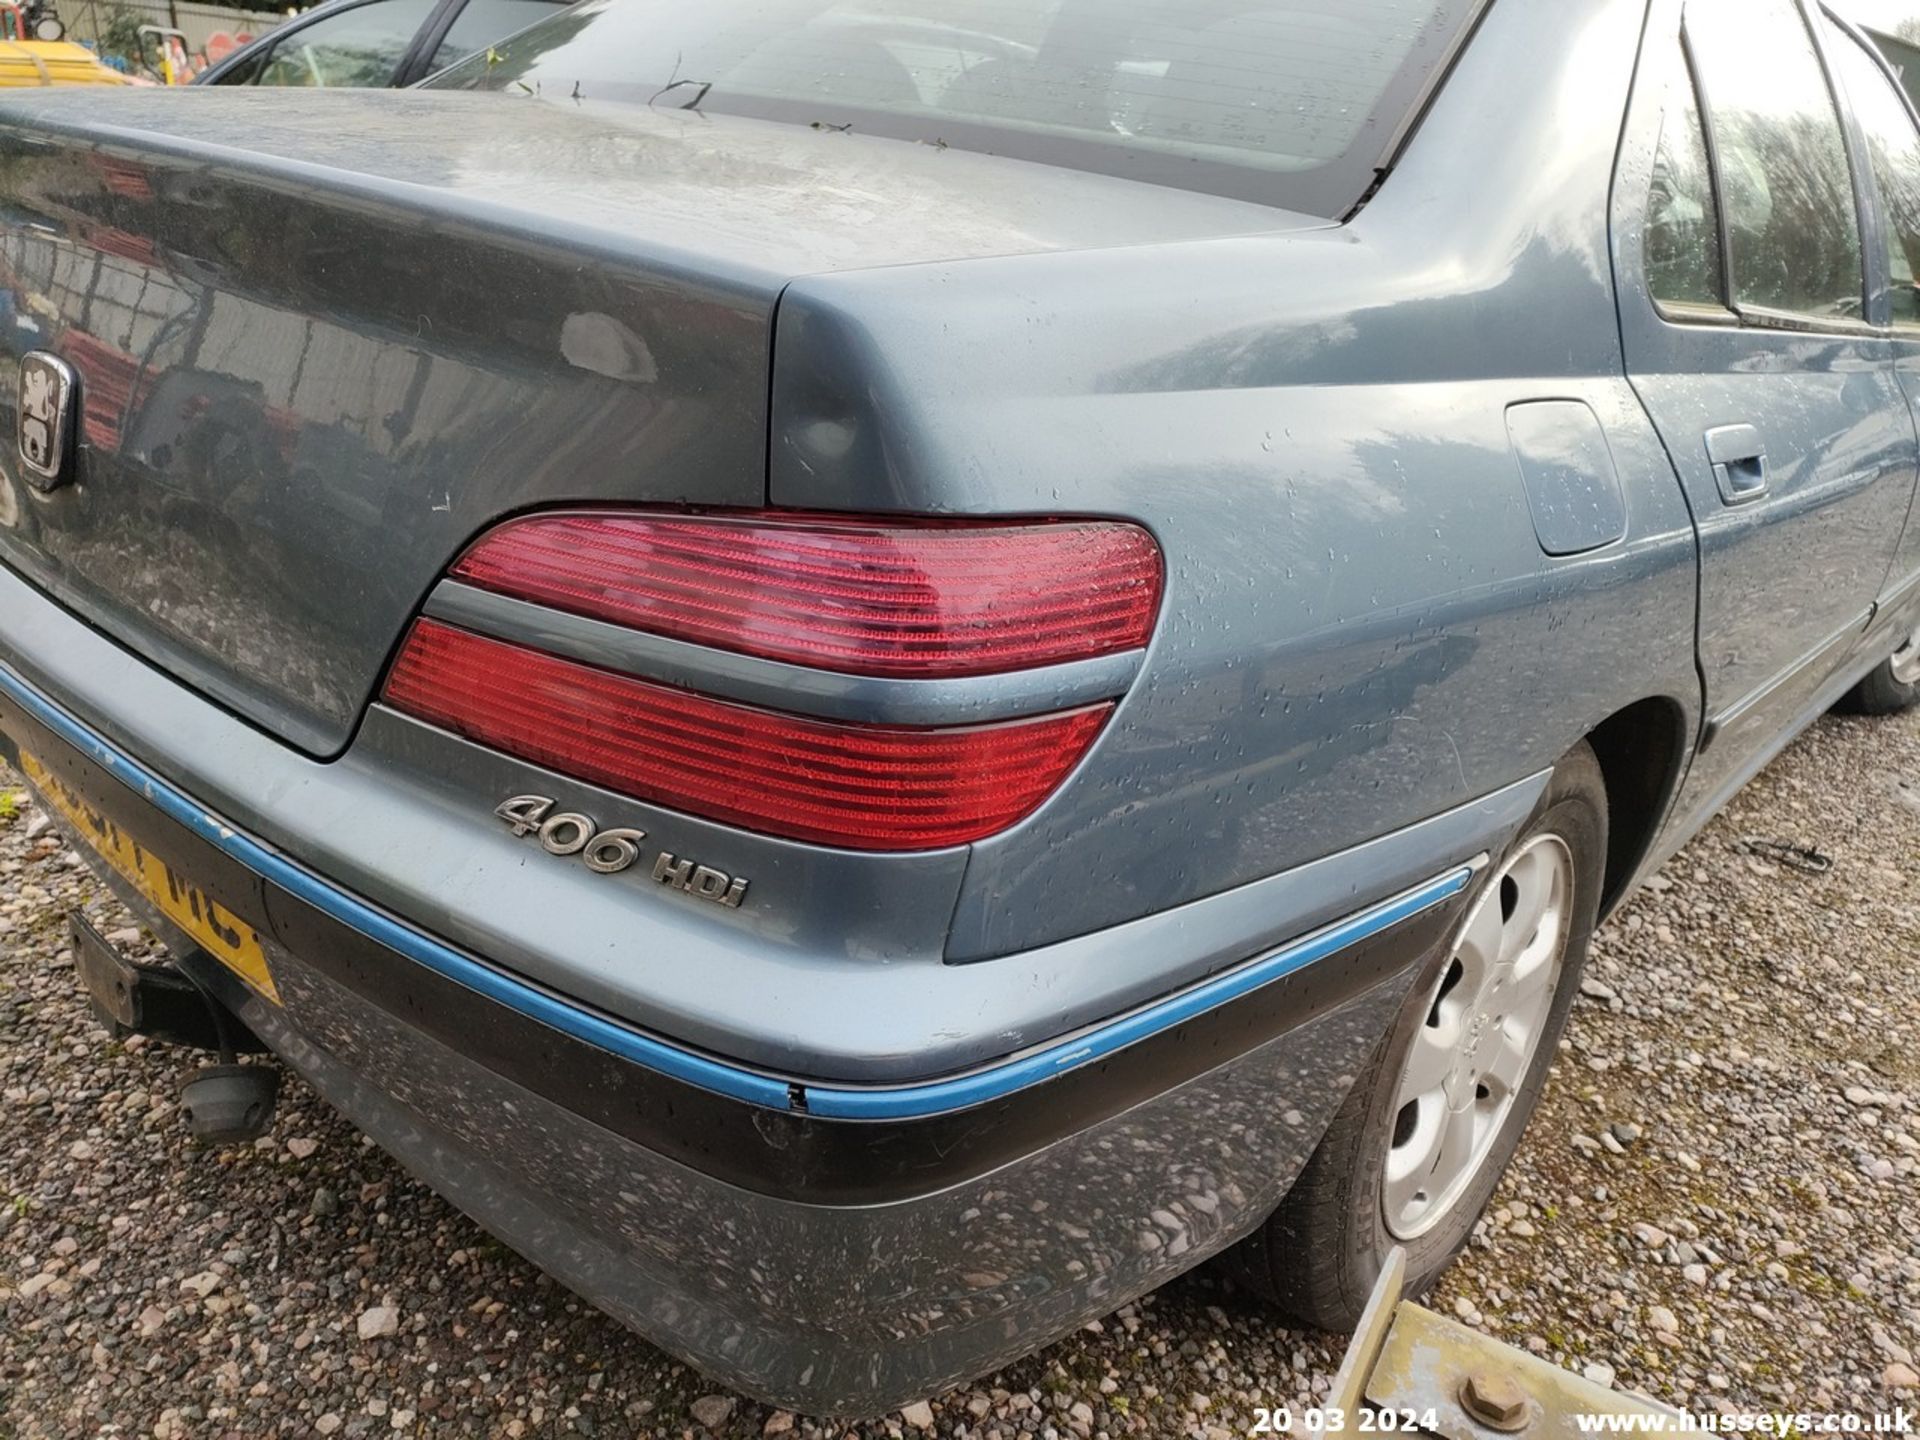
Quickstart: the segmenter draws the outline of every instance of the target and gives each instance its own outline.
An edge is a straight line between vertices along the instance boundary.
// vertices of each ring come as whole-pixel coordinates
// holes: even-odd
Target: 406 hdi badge
[[[561,857],[578,856],[589,869],[602,874],[617,874],[630,868],[641,858],[646,832],[630,828],[600,829],[592,818],[575,812],[551,813],[557,802],[549,797],[522,794],[503,801],[494,811],[519,836],[535,835],[546,852]],[[741,906],[749,881],[661,850],[652,866],[651,879],[666,886],[729,908]]]

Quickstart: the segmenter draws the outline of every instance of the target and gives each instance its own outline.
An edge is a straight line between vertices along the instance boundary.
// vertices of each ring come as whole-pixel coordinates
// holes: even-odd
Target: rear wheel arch
[[[1626,888],[1658,837],[1682,777],[1687,750],[1687,722],[1683,708],[1670,698],[1650,697],[1626,706],[1598,724],[1583,737],[1600,763],[1609,813],[1609,843],[1600,908],[1602,919],[1625,897]]]
[[[1407,1250],[1406,1293],[1422,1294],[1467,1243],[1538,1102],[1575,994],[1604,885],[1609,832],[1606,781],[1588,743],[1576,742],[1556,764],[1532,813],[1465,901],[1451,936],[1421,968],[1391,1028],[1350,1087],[1337,1116],[1274,1215],[1234,1255],[1235,1272],[1297,1319],[1328,1330],[1351,1330],[1389,1252],[1397,1243]],[[1418,1080],[1417,1044],[1429,1028],[1445,1023],[1454,1029],[1452,1073],[1441,1083],[1447,1110],[1471,1115],[1506,1087],[1512,1099],[1494,1106],[1488,1134],[1477,1123],[1465,1168],[1447,1176],[1448,1149],[1419,1147],[1427,1103],[1405,1093],[1432,1091],[1437,1074]],[[1546,1006],[1516,1033],[1507,1024],[1522,993],[1476,984],[1466,993],[1475,965],[1460,963],[1471,952],[1483,957],[1482,977],[1516,963],[1522,950],[1545,962]],[[1564,858],[1559,902],[1528,913],[1524,882],[1510,900],[1507,884],[1515,862],[1549,848]],[[1390,1228],[1389,1215],[1429,1155],[1445,1189],[1412,1234]],[[1505,1036],[1498,1048],[1513,1052],[1515,1071],[1492,1065],[1484,1039]],[[1441,1004],[1450,993],[1468,1001],[1450,1022],[1442,1018]],[[1413,1145],[1412,1171],[1394,1166],[1405,1145]],[[1541,926],[1547,913],[1558,914],[1551,936]],[[1470,1098],[1464,1108],[1453,1101],[1457,1085]],[[1490,914],[1495,945],[1478,921]]]

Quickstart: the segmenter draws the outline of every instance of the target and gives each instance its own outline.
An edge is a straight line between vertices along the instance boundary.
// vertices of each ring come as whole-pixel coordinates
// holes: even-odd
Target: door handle
[[[1705,443],[1716,483],[1725,503],[1732,505],[1748,503],[1764,495],[1770,486],[1765,448],[1757,428],[1745,423],[1714,428],[1706,432]]]

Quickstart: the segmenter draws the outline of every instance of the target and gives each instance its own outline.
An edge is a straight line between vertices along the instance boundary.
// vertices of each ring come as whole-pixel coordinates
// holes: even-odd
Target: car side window
[[[428,65],[428,73],[436,72],[557,12],[559,6],[556,0],[468,0],[447,30]]]
[[[1683,55],[1663,119],[1653,173],[1645,231],[1645,262],[1649,292],[1664,310],[1724,310],[1726,290],[1719,221],[1701,111],[1689,68]]]
[[[365,4],[323,18],[290,31],[275,42],[251,79],[236,82],[268,86],[381,88],[391,82],[396,70],[438,0],[372,0]]]
[[[256,84],[269,56],[271,47],[263,46],[241,57],[225,70],[203,82],[212,85],[246,86]]]
[[[1728,232],[1733,301],[1745,318],[1796,317],[1815,320],[1864,320],[1864,265],[1857,206],[1840,117],[1810,30],[1795,0],[1695,0],[1686,10],[1687,29],[1708,114]]]
[[[1915,278],[1920,275],[1920,133],[1901,93],[1865,48],[1850,35],[1837,35],[1829,47],[1842,85],[1847,93],[1865,138],[1885,225],[1891,288],[1892,321],[1898,325],[1920,325],[1920,289]]]

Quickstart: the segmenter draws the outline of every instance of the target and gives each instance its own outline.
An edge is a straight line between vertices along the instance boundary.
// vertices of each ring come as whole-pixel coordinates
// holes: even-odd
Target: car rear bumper
[[[1099,933],[971,965],[873,954],[849,942],[723,927],[531,864],[511,838],[383,750],[402,722],[377,711],[342,758],[321,764],[275,743],[92,631],[12,574],[0,570],[0,751],[69,800],[68,829],[108,828],[256,934],[277,1002],[243,981],[116,875],[107,878],[276,1052],[405,1164],[509,1243],[662,1345],[750,1393],[813,1412],[876,1412],[994,1367],[1166,1280],[1254,1228],[1283,1196],[1462,899],[1476,855],[1501,848],[1538,799],[1543,775],[1309,865]],[[873,925],[891,901],[876,893],[852,923]]]
[[[358,900],[211,813],[8,669],[0,669],[0,746],[97,860],[104,836],[151,856],[260,937],[275,999],[218,962],[118,872],[101,871],[276,1053],[408,1167],[507,1242],[651,1339],[743,1390],[815,1413],[878,1412],[990,1369],[1166,1280],[1253,1229],[1283,1196],[1459,904],[1469,873],[1456,869],[1347,921],[1178,996],[1000,1064],[916,1086],[820,1085],[678,1046],[531,985]]]
[[[289,985],[299,996],[284,1013],[245,1012],[277,1053],[412,1172],[511,1246],[655,1343],[736,1388],[804,1414],[878,1414],[992,1370],[1165,1282],[1247,1233],[1269,1214],[1310,1154],[1354,1072],[1386,1029],[1403,987],[1390,981],[1207,1075],[1080,1130],[1072,1129],[997,1168],[924,1195],[835,1206],[742,1188],[603,1128],[292,961]],[[887,1136],[875,1137],[874,1169],[887,1167]]]

